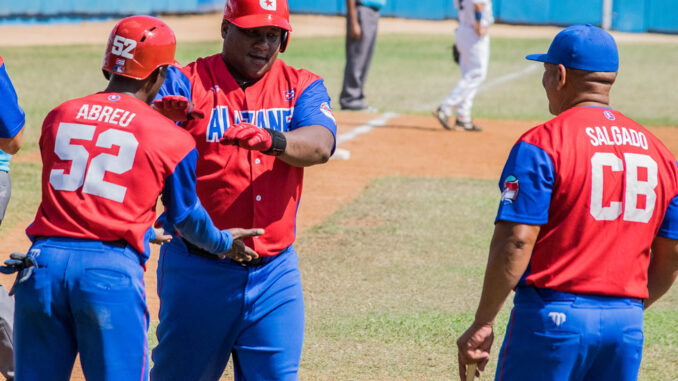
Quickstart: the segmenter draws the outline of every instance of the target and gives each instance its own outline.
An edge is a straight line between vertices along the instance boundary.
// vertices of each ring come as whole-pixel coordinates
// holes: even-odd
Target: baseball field
[[[339,155],[327,164],[307,169],[298,223],[296,248],[300,258],[306,305],[306,335],[300,375],[302,380],[449,380],[456,377],[456,338],[470,325],[477,306],[499,194],[497,183],[506,155],[517,138],[530,127],[550,118],[541,81],[542,65],[522,59],[528,53],[544,53],[558,28],[496,25],[490,32],[492,37],[489,76],[475,100],[474,115],[483,132],[444,131],[430,113],[457,82],[460,73],[450,57],[455,23],[382,19],[377,47],[366,89],[368,99],[379,113],[337,111]],[[40,198],[40,157],[37,143],[42,120],[48,111],[65,100],[102,90],[106,85],[100,70],[102,54],[113,21],[80,25],[0,27],[0,51],[28,117],[23,149],[12,162],[13,195],[0,231],[0,254],[27,250],[29,243],[22,232],[35,214]],[[678,155],[678,96],[674,90],[678,76],[678,36],[614,34],[620,46],[621,70],[612,92],[612,106],[647,126]],[[324,77],[332,98],[338,99],[344,67],[344,27],[342,17],[294,16],[291,45],[281,58],[293,66],[306,68]],[[640,380],[674,380],[678,378],[678,285],[645,314],[645,342]],[[220,52],[219,15],[163,18],[177,31],[179,63]],[[154,347],[158,305],[155,294],[157,249],[145,275],[152,322],[148,338]],[[494,354],[481,379],[492,379],[510,306],[508,302],[496,323]],[[7,286],[14,280],[4,276],[0,282]],[[84,379],[77,369],[72,379]]]

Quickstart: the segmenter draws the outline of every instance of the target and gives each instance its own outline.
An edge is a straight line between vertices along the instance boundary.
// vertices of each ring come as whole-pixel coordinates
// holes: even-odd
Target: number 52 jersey
[[[68,101],[51,111],[43,122],[40,145],[43,164],[42,179],[42,201],[34,221],[27,229],[28,236],[58,236],[108,241],[125,240],[140,253],[146,253],[146,235],[155,218],[155,208],[159,194],[163,193],[163,201],[175,214],[185,214],[174,219],[181,221],[188,209],[196,203],[194,169],[197,156],[194,141],[190,135],[142,101],[132,96],[115,93],[99,93]],[[175,181],[177,176],[192,177],[192,181]]]
[[[655,235],[678,240],[678,167],[674,156],[659,140],[643,127],[614,109],[590,107],[574,107],[524,134],[513,147],[501,176],[500,185],[502,193],[497,219],[542,226],[526,273],[521,280],[521,284],[573,293],[607,295],[647,299],[647,271],[650,260],[650,247]]]

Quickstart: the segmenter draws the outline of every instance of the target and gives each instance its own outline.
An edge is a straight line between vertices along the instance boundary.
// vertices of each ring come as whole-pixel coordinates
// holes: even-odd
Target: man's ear
[[[558,84],[557,89],[559,90],[563,88],[565,86],[567,78],[567,71],[563,64],[559,64],[558,67],[558,72],[559,70],[558,77]]]
[[[221,34],[222,38],[226,38],[226,36],[228,29],[231,23],[224,19],[221,24]]]

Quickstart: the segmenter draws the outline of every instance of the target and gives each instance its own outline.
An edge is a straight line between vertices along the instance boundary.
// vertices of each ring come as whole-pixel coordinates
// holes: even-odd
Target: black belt
[[[376,12],[379,12],[380,10],[380,8],[378,7],[365,5],[361,2],[360,1],[356,2],[357,5],[366,7],[371,9]]]
[[[121,240],[107,241],[97,240],[105,244],[111,245],[116,247],[123,248],[127,247],[128,243],[125,239],[119,239]],[[45,239],[52,238],[51,236],[34,236],[34,242]],[[96,240],[90,240],[93,241],[98,241]],[[62,237],[65,238],[69,238],[67,237]]]
[[[221,259],[218,256],[195,245],[183,238],[181,238],[190,253],[194,255],[217,261]],[[230,261],[236,264],[246,267],[255,267],[263,265],[267,263],[267,260],[271,257],[259,257],[252,260],[239,262],[233,260],[229,258]]]

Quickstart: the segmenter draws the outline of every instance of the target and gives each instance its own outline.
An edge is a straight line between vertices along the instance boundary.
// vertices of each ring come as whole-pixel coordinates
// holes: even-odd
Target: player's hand
[[[461,381],[466,381],[466,368],[468,364],[474,363],[478,363],[478,369],[477,376],[484,369],[489,360],[491,347],[493,342],[494,336],[492,325],[488,324],[478,324],[474,322],[471,326],[457,341],[458,351],[459,373]]]
[[[255,228],[253,229],[248,229],[235,228],[231,229],[228,229],[231,233],[233,237],[233,244],[231,249],[225,253],[217,256],[222,259],[229,258],[237,262],[249,261],[258,258],[258,254],[252,249],[248,247],[244,244],[243,239],[263,235],[264,233],[264,229]]]
[[[351,24],[349,30],[349,37],[353,40],[360,40],[362,36],[362,32],[360,24],[357,22],[351,22]]]
[[[172,235],[166,234],[163,228],[154,226],[153,229],[155,236],[149,241],[152,243],[156,244],[161,245],[164,243],[168,242],[172,239]]]
[[[195,109],[193,103],[185,97],[174,95],[169,96],[165,96],[161,99],[155,100],[152,105],[153,108],[166,117],[176,122],[183,122],[195,119],[204,119],[204,114],[201,110]]]
[[[252,150],[263,151],[261,152],[267,151],[271,148],[273,141],[270,133],[264,129],[248,123],[239,123],[227,128],[221,140],[221,144],[228,145],[233,145]]]
[[[480,37],[481,37],[487,34],[488,30],[488,28],[484,26],[479,22],[476,22],[474,26],[475,33]]]

